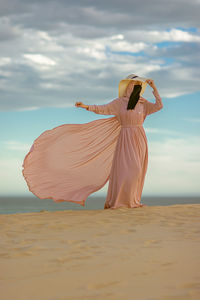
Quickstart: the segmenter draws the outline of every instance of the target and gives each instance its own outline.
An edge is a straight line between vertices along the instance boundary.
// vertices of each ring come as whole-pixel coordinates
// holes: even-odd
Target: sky
[[[162,110],[147,117],[144,124],[148,142],[149,160],[143,195],[180,196],[178,195],[195,196],[200,195],[200,61],[200,29],[199,24],[200,0],[167,0],[140,0],[104,0],[100,1],[82,0],[75,1],[67,0],[50,1],[46,0],[13,0],[9,1],[1,0],[0,5],[0,196],[9,195],[34,195],[29,191],[22,173],[23,160],[33,142],[42,132],[66,123],[84,123],[97,119],[110,117],[96,114],[75,106],[75,101],[81,101],[85,104],[105,104],[117,98],[119,81],[132,73],[142,77],[153,78],[164,105]],[[154,102],[152,90],[148,85],[142,97]],[[108,182],[102,189],[92,194],[106,196]]]

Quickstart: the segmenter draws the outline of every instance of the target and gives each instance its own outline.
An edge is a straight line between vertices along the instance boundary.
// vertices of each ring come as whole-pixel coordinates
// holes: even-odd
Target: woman
[[[109,186],[106,200],[104,208],[117,208],[121,206],[132,207],[142,207],[140,202],[147,166],[148,154],[147,141],[145,133],[142,125],[147,115],[157,111],[163,107],[162,102],[157,89],[153,80],[130,75],[124,80],[120,81],[119,90],[119,97],[108,104],[102,105],[85,105],[81,102],[76,102],[75,106],[85,108],[98,114],[111,115],[115,115],[113,117],[95,120],[87,123],[79,124],[63,124],[52,129],[44,132],[36,139],[24,159],[22,172],[30,191],[41,199],[52,199],[56,202],[70,201],[85,206],[85,202],[89,195],[102,188],[109,179]],[[153,88],[153,93],[156,99],[156,103],[152,103],[141,97],[140,97],[145,88],[147,83]]]
[[[147,78],[146,82],[153,88],[153,93],[156,99],[156,103],[152,103],[140,96],[141,86],[137,84],[137,81],[130,81],[123,97],[117,99],[105,105],[86,105],[81,102],[76,102],[75,106],[85,108],[98,114],[109,115],[115,115],[118,119],[121,125],[121,129],[115,150],[111,169],[107,196],[104,208],[117,208],[123,206],[132,208],[144,206],[140,203],[148,161],[148,149],[146,136],[142,125],[147,115],[151,114],[159,110],[163,107],[162,101],[157,89],[153,80]],[[136,87],[136,92],[134,91]]]

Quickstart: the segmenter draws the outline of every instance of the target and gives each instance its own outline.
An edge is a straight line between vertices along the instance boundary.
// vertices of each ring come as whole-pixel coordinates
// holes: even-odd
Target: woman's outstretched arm
[[[152,94],[153,93],[156,100],[156,102],[154,103],[147,101],[149,100],[144,99],[145,101],[145,114],[148,115],[158,111],[163,108],[163,103],[158,91],[153,80],[149,79],[148,81],[147,79],[147,83],[153,88]]]
[[[97,114],[109,115],[113,115],[115,114],[117,109],[117,105],[119,102],[118,98],[117,98],[107,104],[101,105],[86,105],[81,102],[76,102],[76,104],[74,104],[78,107],[81,107],[93,112]]]

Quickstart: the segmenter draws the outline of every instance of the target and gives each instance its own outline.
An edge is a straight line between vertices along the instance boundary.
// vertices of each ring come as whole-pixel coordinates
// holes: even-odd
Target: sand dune
[[[102,210],[88,210],[30,213],[7,215],[0,215],[0,293],[3,300],[11,299],[20,300],[44,299],[61,300],[67,299],[82,300],[111,299],[115,300],[122,299],[139,299],[165,300],[200,299],[200,203],[190,205],[183,205],[147,207],[132,209],[125,208]]]

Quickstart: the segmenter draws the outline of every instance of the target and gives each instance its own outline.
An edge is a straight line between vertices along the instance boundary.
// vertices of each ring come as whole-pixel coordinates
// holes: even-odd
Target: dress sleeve
[[[101,105],[88,105],[88,109],[86,110],[91,111],[97,114],[108,115],[115,115],[117,111],[117,108],[119,103],[119,99],[117,99],[119,98],[115,99],[107,104]]]
[[[163,108],[163,105],[162,100],[157,90],[155,92],[153,89],[154,98],[155,96],[156,101],[155,103],[149,102],[149,101],[145,99],[144,106],[145,111],[145,115],[148,115],[156,112]]]

